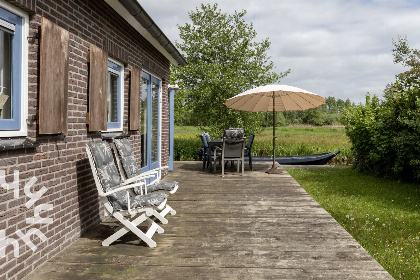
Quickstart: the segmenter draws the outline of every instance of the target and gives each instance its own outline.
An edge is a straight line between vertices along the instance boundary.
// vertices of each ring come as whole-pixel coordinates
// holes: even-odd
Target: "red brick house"
[[[51,258],[100,222],[103,211],[99,201],[85,150],[86,142],[112,138],[125,133],[133,145],[139,165],[145,170],[170,164],[172,153],[171,99],[175,91],[169,87],[170,65],[186,64],[184,59],[136,0],[0,0],[0,279],[20,279]]]

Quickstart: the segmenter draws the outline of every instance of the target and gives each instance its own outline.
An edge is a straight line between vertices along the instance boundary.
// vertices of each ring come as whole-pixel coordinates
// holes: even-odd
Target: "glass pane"
[[[108,88],[107,109],[107,121],[110,122],[118,122],[118,80],[119,76],[113,73],[109,72],[108,81],[109,85]]]
[[[148,80],[144,78],[142,78],[141,93],[141,113],[140,111],[141,117],[141,167],[144,167],[148,165],[147,158],[147,116],[148,112],[147,108],[148,108],[147,104],[148,98],[147,100],[148,92]]]
[[[152,105],[152,132],[151,130],[152,136],[152,140],[151,145],[152,150],[151,161],[154,162],[158,161],[157,146],[158,148],[158,103],[159,85],[153,82],[152,83],[152,93],[151,97]]]
[[[12,41],[12,34],[0,30],[0,119],[12,119],[12,100],[11,87],[12,83],[11,79],[12,67],[11,63],[12,51],[11,45]]]

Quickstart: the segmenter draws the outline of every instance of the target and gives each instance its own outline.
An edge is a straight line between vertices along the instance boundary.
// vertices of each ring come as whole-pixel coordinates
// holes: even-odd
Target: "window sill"
[[[126,134],[126,133],[120,131],[118,132],[101,132],[101,139],[104,140],[111,140],[115,138],[120,138],[127,137]]]
[[[0,138],[0,151],[21,149],[32,148],[38,147],[40,145],[39,143],[28,138]]]

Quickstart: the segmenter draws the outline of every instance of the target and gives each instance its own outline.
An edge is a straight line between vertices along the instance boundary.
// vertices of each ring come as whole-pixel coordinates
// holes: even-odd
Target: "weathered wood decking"
[[[265,163],[254,163],[255,172],[246,171],[245,177],[230,172],[225,178],[220,177],[220,172],[216,174],[201,171],[201,162],[175,162],[175,170],[164,180],[176,180],[180,182],[180,187],[177,193],[170,198],[169,203],[178,213],[174,216],[168,216],[169,224],[163,225],[165,233],[153,236],[158,248],[151,249],[140,243],[134,235],[126,235],[120,242],[107,247],[101,247],[101,241],[111,234],[111,229],[105,224],[100,225],[30,275],[26,279],[165,279],[365,279],[393,279],[325,210],[304,191],[290,175],[269,175],[262,172],[270,165]]]

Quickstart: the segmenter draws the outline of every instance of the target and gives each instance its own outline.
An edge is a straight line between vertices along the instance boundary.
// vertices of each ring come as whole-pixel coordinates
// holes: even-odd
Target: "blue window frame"
[[[169,171],[173,170],[173,166],[174,146],[174,97],[178,89],[179,89],[177,85],[173,86],[170,86],[169,89]]]
[[[19,136],[26,132],[26,128],[25,124],[26,118],[26,114],[25,110],[26,106],[27,90],[25,80],[27,76],[27,70],[23,64],[28,60],[24,58],[27,53],[27,44],[24,39],[26,32],[27,16],[18,11],[13,7],[6,4],[0,3],[0,39],[0,136]]]
[[[141,88],[142,88],[141,133],[141,152],[142,158],[141,167],[141,172],[158,168],[160,163],[160,137],[161,129],[160,125],[161,109],[160,105],[161,97],[160,86],[161,88],[161,80],[146,72],[142,72],[142,83]]]
[[[110,59],[108,62],[108,83],[107,106],[107,127],[108,131],[118,130],[122,130],[123,128],[122,124],[123,114],[123,65],[115,61]]]

